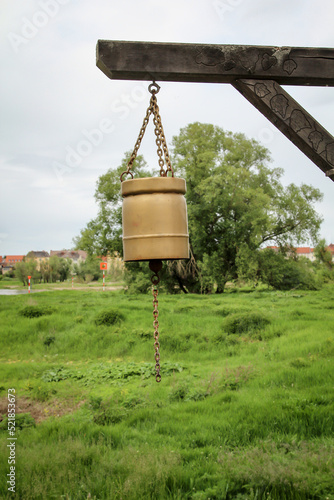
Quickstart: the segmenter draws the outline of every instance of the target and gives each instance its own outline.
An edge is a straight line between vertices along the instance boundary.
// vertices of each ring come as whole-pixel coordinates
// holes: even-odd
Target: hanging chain
[[[154,308],[153,313],[154,322],[153,320],[154,332],[154,341],[155,355],[155,359],[156,381],[159,382],[161,381],[160,368],[160,355],[159,350],[160,346],[159,339],[159,325],[158,318],[159,314],[158,307],[158,289],[156,285],[153,285],[152,289],[153,297],[153,304]]]
[[[130,174],[132,179],[133,179],[133,175],[131,171],[130,171],[136,158],[143,137],[148,123],[149,122],[149,118],[152,111],[150,105],[147,110],[145,118],[144,118],[142,126],[133,151],[127,166],[127,170],[122,173],[120,178],[122,183],[123,179],[123,175],[125,175]]]
[[[151,99],[150,104],[153,110],[154,117],[153,122],[155,126],[155,130],[157,150],[158,155],[159,159],[160,172],[160,176],[167,176],[168,172],[171,172],[174,177],[174,173],[171,164],[164,132],[158,105],[156,95],[160,88],[158,85],[158,91],[153,91],[152,84],[149,87],[149,91],[153,92]],[[166,165],[166,172],[164,169],[164,161],[162,157],[163,153],[164,154]],[[163,152],[161,146],[162,144]]]
[[[173,178],[174,174],[173,168],[172,168],[167,145],[157,102],[156,94],[160,91],[160,86],[154,82],[149,85],[148,89],[151,94],[150,104],[148,108],[133,151],[127,166],[127,170],[122,173],[120,177],[122,183],[123,181],[123,176],[129,174],[133,179],[133,175],[131,169],[135,160],[149,121],[150,115],[153,114],[153,122],[155,127],[156,143],[157,147],[158,161],[160,169],[160,176],[165,177],[171,172]],[[164,168],[166,161],[166,171]],[[165,158],[165,162],[164,163],[163,154]]]
[[[156,382],[161,382],[160,367],[160,355],[159,351],[160,347],[159,338],[159,323],[158,318],[159,314],[158,307],[158,286],[160,279],[158,273],[162,268],[162,262],[159,260],[153,260],[149,262],[149,267],[154,273],[151,279],[152,283],[153,305],[153,314],[154,322],[153,320],[154,332],[154,338],[155,360]]]

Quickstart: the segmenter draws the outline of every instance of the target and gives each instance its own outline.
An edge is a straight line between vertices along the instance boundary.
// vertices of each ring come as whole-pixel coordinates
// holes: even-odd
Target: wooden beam
[[[115,41],[99,40],[97,44],[97,65],[110,79],[161,81],[230,83],[256,107],[290,140],[303,152],[334,182],[334,137],[330,134],[280,86],[291,85],[334,86],[334,48],[306,48],[224,45]]]
[[[276,82],[272,80],[238,80],[232,84],[242,95],[262,113],[292,142],[307,156],[328,176],[334,181],[334,137],[325,129],[301,106]]]
[[[127,80],[144,80],[192,82],[231,83],[237,79],[274,80],[282,85],[303,85],[334,86],[334,48],[305,48],[286,47],[200,44],[117,41],[99,40],[97,44],[97,65],[109,78]]]

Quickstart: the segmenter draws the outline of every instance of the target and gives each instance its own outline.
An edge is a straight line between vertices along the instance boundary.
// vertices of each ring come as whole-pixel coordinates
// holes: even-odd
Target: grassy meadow
[[[152,295],[128,295],[122,291],[80,290],[55,290],[26,295],[0,296],[0,415],[0,497],[4,499],[14,496],[7,489],[8,457],[7,390],[14,387],[16,392],[16,497],[22,499],[105,499],[128,500],[152,499],[197,500],[222,499],[334,499],[334,466],[333,455],[334,431],[334,285],[328,285],[319,291],[276,292],[264,290],[205,296],[159,294],[159,311],[162,381],[157,385],[154,374]]]

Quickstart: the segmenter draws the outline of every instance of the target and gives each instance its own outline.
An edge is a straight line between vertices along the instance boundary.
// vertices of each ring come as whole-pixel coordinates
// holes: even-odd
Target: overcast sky
[[[1,43],[0,54],[2,75],[0,83],[0,144],[1,194],[0,255],[25,254],[31,250],[55,250],[73,247],[72,239],[97,213],[94,194],[98,176],[119,165],[126,151],[133,148],[149,101],[146,82],[109,80],[95,65],[95,51],[97,39],[254,45],[334,47],[334,0],[202,0],[94,0],[26,0],[22,2],[2,0],[0,20]],[[316,208],[324,218],[321,233],[328,243],[334,242],[334,183],[277,130],[231,86],[221,84],[163,83],[158,99],[167,141],[189,123],[196,121],[211,123],[258,140],[270,150],[274,165],[284,168],[283,184],[306,182],[319,187],[325,198]],[[330,132],[334,134],[334,88],[285,87],[289,93]],[[140,152],[149,163],[156,162],[152,127],[146,135]],[[93,131],[103,128],[100,135]]]

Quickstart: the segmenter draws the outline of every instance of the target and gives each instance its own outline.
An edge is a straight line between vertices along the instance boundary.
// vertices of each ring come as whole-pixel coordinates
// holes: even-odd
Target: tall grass
[[[328,287],[322,291],[297,293],[258,292],[225,294],[221,296],[159,296],[162,382],[158,384],[154,381],[152,302],[149,295],[129,296],[119,292],[69,291],[36,294],[32,297],[22,296],[1,297],[0,316],[2,331],[0,338],[2,408],[8,387],[16,387],[18,397],[39,423],[17,430],[17,494],[19,498],[174,499],[334,499],[333,438],[334,434],[333,369],[334,345],[334,287]],[[0,468],[7,470],[6,423],[0,423]],[[22,316],[20,312],[29,306],[53,312],[37,317]],[[0,477],[0,498],[9,498],[3,473]]]

